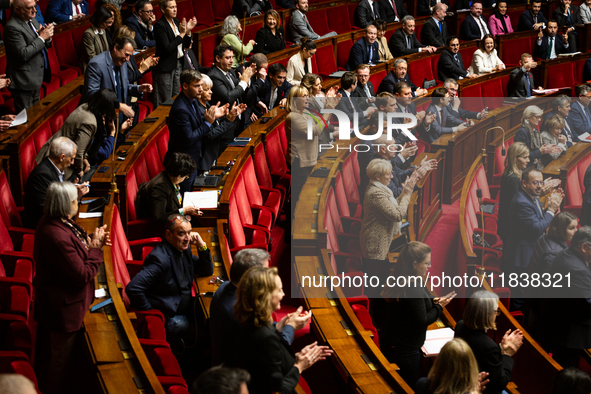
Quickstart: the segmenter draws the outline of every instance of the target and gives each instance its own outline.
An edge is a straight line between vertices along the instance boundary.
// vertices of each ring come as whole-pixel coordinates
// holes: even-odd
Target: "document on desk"
[[[92,218],[98,218],[103,216],[103,212],[80,212],[79,215],[79,219]]]
[[[215,190],[208,191],[186,192],[185,191],[183,201],[183,208],[188,206],[192,206],[197,207],[201,209],[214,209],[218,207],[218,192]]]
[[[586,132],[582,134],[578,136],[578,137],[580,141],[588,143],[591,142],[591,135],[587,132]]]
[[[447,327],[441,329],[431,330],[427,330],[425,343],[422,347],[423,354],[427,357],[435,357],[440,353],[441,349],[447,342],[451,341],[454,337],[454,332],[451,328]]]
[[[25,123],[27,122],[27,110],[25,109],[23,109],[15,118],[12,122],[10,126],[10,127],[14,127]]]
[[[543,89],[532,89],[533,93],[538,94],[548,94],[557,92],[562,89],[571,89],[567,87],[562,87],[564,88]]]

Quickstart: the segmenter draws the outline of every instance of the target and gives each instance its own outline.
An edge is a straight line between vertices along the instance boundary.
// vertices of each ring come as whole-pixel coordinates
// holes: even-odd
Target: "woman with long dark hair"
[[[106,7],[101,7],[96,9],[96,10],[90,18],[91,26],[83,33],[82,40],[82,53],[81,60],[83,71],[85,70],[88,63],[93,57],[105,51],[110,49],[111,40],[106,31],[114,22],[114,16]]]
[[[315,54],[317,50],[317,47],[314,41],[306,37],[301,40],[300,51],[291,57],[288,62],[286,67],[287,69],[287,73],[286,77],[287,81],[293,85],[300,85],[302,78],[308,73],[313,72],[311,59]]]
[[[508,14],[508,3],[505,1],[499,1],[496,5],[494,9],[494,14],[489,17],[489,27],[491,32],[493,36],[508,34],[513,32],[510,18]]]

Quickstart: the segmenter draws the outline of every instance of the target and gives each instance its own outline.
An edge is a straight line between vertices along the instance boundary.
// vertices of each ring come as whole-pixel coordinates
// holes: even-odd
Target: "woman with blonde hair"
[[[467,342],[473,352],[478,364],[478,369],[489,373],[489,381],[485,394],[500,394],[510,380],[514,363],[512,356],[518,351],[522,344],[523,336],[520,330],[508,330],[504,335],[500,344],[496,344],[486,333],[489,329],[496,330],[496,317],[501,314],[498,295],[488,291],[478,291],[471,296],[465,307],[462,320],[457,323],[455,330],[455,338],[460,338]]]
[[[427,378],[421,378],[417,384],[416,394],[476,394],[481,392],[479,382],[481,378],[476,360],[472,351],[468,344],[463,339],[453,339],[444,345],[436,359],[429,373]],[[483,378],[488,374],[482,373]]]
[[[542,156],[540,161],[538,164],[538,169],[541,170],[552,161],[557,159],[567,151],[567,139],[566,135],[562,134],[566,122],[565,119],[556,114],[549,117],[544,124],[544,131],[542,131],[541,136],[542,144],[549,145],[555,145],[562,151],[555,153],[548,153]]]
[[[543,112],[539,107],[532,105],[526,108],[523,112],[521,122],[522,126],[515,135],[514,141],[524,143],[530,150],[530,165],[537,165],[542,155],[549,153],[560,153],[562,149],[552,144],[548,145],[542,143],[539,127],[541,123]]]
[[[316,341],[303,348],[301,352],[295,353],[286,341],[281,338],[280,333],[286,325],[292,325],[294,329],[300,326],[295,322],[296,317],[293,313],[289,318],[282,320],[273,328],[272,312],[281,309],[281,301],[284,295],[281,279],[278,274],[277,268],[252,267],[242,276],[236,292],[236,303],[234,307],[234,314],[239,324],[235,342],[234,365],[247,370],[251,375],[251,381],[249,385],[249,391],[253,393],[268,393],[273,392],[294,393],[302,372],[310,367],[316,362],[324,359],[333,353],[327,346],[318,346]],[[310,312],[305,315],[304,320],[308,320],[312,317]]]
[[[255,44],[255,40],[249,40],[248,44],[244,45],[240,37],[240,33],[242,32],[242,27],[237,17],[233,15],[229,15],[224,21],[220,33],[221,39],[220,45],[226,45],[232,47],[234,50],[234,56],[232,68],[235,68],[243,62],[244,57],[248,56],[253,50]]]
[[[420,278],[425,276],[431,264],[431,248],[424,243],[413,241],[404,246],[399,255],[392,277],[396,280],[395,286],[391,286],[389,281],[382,294],[387,302],[384,322],[380,334],[380,348],[388,360],[397,364],[400,369],[400,374],[411,387],[415,386],[420,374],[420,350],[425,340],[428,326],[436,321],[442,313],[443,309],[455,296],[455,291],[439,298],[432,298],[425,287],[425,283]]]

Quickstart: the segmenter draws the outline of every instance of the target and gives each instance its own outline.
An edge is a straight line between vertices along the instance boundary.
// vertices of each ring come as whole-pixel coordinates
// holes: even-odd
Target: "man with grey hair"
[[[552,101],[552,110],[544,118],[544,122],[553,115],[557,115],[565,121],[565,125],[561,132],[565,136],[567,140],[566,144],[567,148],[580,141],[578,134],[574,129],[571,123],[569,115],[571,110],[571,98],[566,95],[560,95],[553,100]]]
[[[580,85],[576,90],[576,94],[577,100],[571,104],[570,119],[572,127],[577,134],[580,135],[586,133],[591,134],[591,113],[589,109],[589,105],[591,102],[591,88],[587,85]]]
[[[469,111],[465,110],[460,107],[461,103],[458,92],[459,86],[458,82],[454,78],[449,78],[444,81],[444,86],[448,91],[449,95],[451,99],[449,104],[447,108],[448,108],[450,119],[452,119],[451,123],[458,123],[458,121],[464,121],[468,119],[485,119],[488,115],[488,111],[486,107],[481,112]],[[473,125],[473,121],[468,121],[469,125]]]
[[[292,13],[290,19],[290,30],[291,36],[297,45],[305,36],[315,41],[328,37],[337,36],[336,32],[332,31],[322,36],[315,33],[308,20],[305,14],[307,13],[309,7],[308,4],[308,0],[296,0],[295,9]]]
[[[394,67],[390,73],[383,79],[379,86],[378,90],[378,94],[382,92],[388,92],[394,94],[394,87],[397,82],[403,81],[410,85],[412,92],[412,97],[423,96],[429,92],[426,89],[417,87],[410,79],[408,75],[408,64],[405,59],[398,58],[394,62]]]
[[[388,45],[391,52],[394,57],[398,57],[412,54],[414,53],[426,51],[433,54],[437,48],[421,44],[418,40],[415,34],[415,21],[414,17],[410,15],[407,15],[402,18],[402,27],[395,31],[389,40]]]
[[[40,164],[36,166],[30,174],[25,185],[24,206],[24,226],[28,228],[35,229],[44,212],[43,211],[47,189],[52,182],[64,182],[64,172],[73,162],[75,158],[77,150],[76,144],[66,137],[60,137],[53,140],[50,146],[49,156],[43,159]],[[77,185],[79,198],[89,192],[88,183]]]
[[[445,46],[449,36],[447,24],[445,18],[448,7],[445,3],[437,3],[432,10],[432,17],[425,22],[421,31],[421,42],[425,45],[430,45],[439,48]]]
[[[589,328],[591,324],[591,226],[585,226],[578,229],[571,240],[570,247],[558,253],[553,262],[550,270],[556,279],[560,275],[562,288],[552,288],[554,300],[548,300],[551,307],[552,321],[554,326],[553,341],[553,358],[565,368],[576,366],[582,349],[586,349],[591,346],[591,332]]]
[[[33,383],[33,382],[24,376],[19,374],[0,374],[0,393],[5,394],[36,394],[37,392]]]

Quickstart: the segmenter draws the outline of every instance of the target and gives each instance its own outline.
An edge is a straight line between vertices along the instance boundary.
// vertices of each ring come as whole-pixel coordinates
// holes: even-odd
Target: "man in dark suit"
[[[365,33],[364,37],[358,40],[351,48],[348,61],[345,68],[350,71],[354,70],[361,64],[375,65],[379,63],[379,46],[376,40],[377,38],[377,29],[372,23],[365,28]]]
[[[355,10],[354,19],[356,27],[365,28],[374,21],[381,18],[379,8],[378,0],[361,0],[358,4]]]
[[[210,252],[199,233],[191,231],[191,223],[182,215],[177,213],[168,218],[165,233],[165,240],[155,246],[151,253],[145,259],[141,271],[129,282],[125,290],[130,299],[131,307],[141,310],[157,309],[163,313],[166,319],[165,327],[168,337],[183,339],[187,345],[195,342],[196,329],[192,326],[195,320],[194,313],[194,299],[191,294],[192,284],[195,277],[209,276],[213,274],[213,265]],[[192,254],[191,245],[195,246],[198,251],[198,257]]]
[[[464,67],[462,56],[459,52],[460,47],[459,40],[455,35],[448,38],[447,47],[441,54],[438,64],[438,79],[443,82],[449,78],[457,79],[472,78],[478,77],[478,75],[469,73]]]
[[[428,130],[421,136],[423,140],[432,143],[444,134],[450,134],[467,130],[468,126],[464,122],[460,123],[454,122],[450,116],[448,108],[451,100],[447,89],[441,87],[435,89],[432,94],[432,102],[429,106],[426,112],[427,116],[434,114],[436,115],[435,119]]]
[[[82,18],[89,14],[89,8],[86,0],[50,0],[45,11],[45,19],[49,22],[62,23],[77,19]]]
[[[120,36],[113,41],[113,46],[110,51],[106,51],[96,56],[89,62],[85,72],[84,87],[82,94],[81,102],[85,104],[92,95],[100,90],[107,88],[116,92],[119,103],[120,117],[120,124],[127,118],[134,118],[135,114],[131,106],[131,96],[138,96],[142,93],[148,93],[152,91],[151,84],[133,85],[129,83],[128,72],[128,68],[125,64],[130,59],[133,54],[134,48],[134,42],[130,37]]]
[[[356,116],[358,120],[359,131],[360,131],[367,126],[367,118],[373,114],[376,110],[376,107],[370,106],[364,111],[359,105],[361,100],[353,95],[358,83],[357,76],[355,72],[346,72],[341,79],[341,89],[338,91],[342,96],[335,108],[350,116],[351,125],[354,121],[353,116]]]
[[[153,30],[153,26],[155,21],[155,16],[151,2],[148,0],[138,0],[135,4],[135,13],[130,16],[125,22],[126,25],[135,32],[135,40],[138,48],[150,48],[156,46],[156,43]]]
[[[552,303],[551,314],[554,330],[552,350],[553,350],[553,358],[565,368],[576,367],[582,350],[591,346],[591,301],[591,274],[589,266],[591,262],[591,227],[585,226],[578,229],[571,240],[570,247],[558,253],[553,261],[550,271],[555,274],[560,274],[564,282],[561,288],[553,288],[554,302]]]
[[[183,70],[192,69],[196,70],[203,74],[209,74],[211,67],[204,67],[199,64],[197,57],[192,49],[193,43],[193,36],[191,36],[191,43],[188,48],[184,48],[184,55]]]
[[[479,1],[473,1],[470,10],[470,15],[465,18],[461,25],[460,31],[460,35],[463,40],[481,40],[485,35],[490,33],[490,32],[486,18],[482,14],[483,4]]]
[[[554,190],[548,197],[547,210],[543,209],[539,199],[544,183],[542,174],[534,165],[522,170],[522,189],[514,196],[509,209],[509,215],[510,221],[508,243],[504,246],[502,267],[506,275],[513,273],[519,274],[527,272],[527,268],[537,240],[546,231],[559,208],[564,195],[561,189]],[[512,311],[523,307],[522,288],[512,288],[511,307]]]
[[[424,51],[428,51],[430,53],[434,53],[437,48],[421,44],[418,40],[414,32],[415,30],[415,19],[411,15],[407,15],[402,20],[402,27],[395,31],[389,39],[388,44],[390,51],[395,58],[398,57]]]
[[[405,8],[401,0],[378,0],[379,7],[380,13],[381,18],[385,20],[387,23],[391,23],[401,21],[405,16],[409,15],[408,11]]]
[[[272,4],[267,0],[237,0],[233,2],[231,14],[235,16],[239,19],[244,18],[245,13],[247,17],[259,15],[264,14],[267,10],[272,9]]]
[[[296,4],[296,0],[276,0],[276,4],[277,6],[282,8],[287,9],[295,8]]]
[[[508,86],[508,97],[528,97],[532,96],[532,91],[535,87],[533,76],[530,70],[538,65],[536,64],[530,54],[525,53],[521,55],[520,62],[520,67],[517,68],[511,71]]]
[[[255,113],[259,116],[278,106],[285,106],[290,89],[291,91],[292,86],[286,79],[287,70],[283,64],[279,63],[274,63],[269,67],[267,76],[263,82],[260,78],[256,81],[258,84],[256,91],[258,100],[257,103],[262,103],[259,106],[262,110],[255,108]]]
[[[424,45],[432,46],[437,48],[445,46],[449,36],[448,29],[445,19],[446,13],[448,6],[444,3],[437,3],[433,8],[432,18],[430,18],[425,22],[421,31],[421,40]]]
[[[459,120],[474,119],[485,119],[488,115],[488,111],[485,107],[481,112],[469,111],[461,108],[461,100],[458,95],[459,84],[455,79],[449,78],[444,81],[443,87],[447,89],[450,97],[451,97],[450,103],[448,106],[448,111],[451,117]]]
[[[16,0],[14,4],[14,13],[4,28],[4,38],[7,62],[6,67],[6,74],[11,82],[9,89],[14,99],[15,112],[18,114],[21,110],[29,108],[39,101],[39,90],[44,82],[51,81],[51,72],[47,48],[51,47],[54,28],[52,24],[41,27],[35,18],[35,0]]]
[[[375,107],[375,103],[374,105],[376,94],[373,85],[371,81],[369,81],[370,73],[370,66],[366,64],[362,64],[357,67],[356,73],[358,82],[356,88],[353,92],[353,96],[365,100],[363,101],[360,100],[359,105],[362,110],[366,110],[370,105]]]
[[[585,170],[584,181],[584,189],[583,199],[580,217],[580,222],[581,226],[587,226],[591,225],[591,165]]]
[[[539,31],[534,50],[534,58],[545,60],[550,59],[554,59],[561,54],[570,52],[570,47],[568,39],[568,33],[561,35],[557,34],[558,28],[556,21],[550,20],[547,25],[546,34],[541,30]]]
[[[567,140],[566,144],[567,148],[571,147],[573,143],[580,142],[580,139],[578,138],[578,134],[574,129],[572,122],[569,116],[571,109],[571,98],[566,95],[561,95],[552,100],[552,110],[548,114],[544,116],[544,122],[552,116],[557,115],[565,121],[565,126],[560,133],[565,136]]]
[[[198,98],[202,91],[202,76],[197,70],[184,70],[181,74],[181,92],[174,101],[169,116],[170,140],[169,138],[167,157],[174,152],[188,153],[196,163],[199,163],[202,155],[202,139],[204,135],[210,131],[211,126],[215,120],[228,114],[228,104],[220,106],[216,104],[212,106],[202,115],[195,100]],[[188,178],[180,184],[181,194],[187,191],[191,191],[194,180],[197,175],[197,171],[194,171]]]
[[[65,137],[60,137],[53,139],[49,151],[49,156],[43,159],[33,170],[30,174],[25,185],[24,204],[24,216],[23,224],[26,228],[35,229],[39,221],[44,214],[44,208],[46,193],[49,186],[52,182],[61,182],[65,181],[64,176],[65,171],[74,161],[77,151],[77,146],[73,141]],[[79,198],[89,192],[88,183],[77,186]]]
[[[396,112],[413,114],[417,119],[417,125],[410,131],[416,136],[421,136],[428,132],[432,124],[436,118],[436,114],[434,113],[426,117],[426,111],[417,112],[416,104],[412,102],[412,91],[410,85],[402,80],[394,85],[394,96],[396,100]],[[393,135],[396,143],[403,145],[412,141],[407,135],[400,130],[396,130],[397,134]],[[404,123],[404,120],[400,120],[399,123]]]
[[[156,44],[156,57],[160,58],[157,66],[152,71],[154,87],[153,102],[154,109],[178,93],[180,89],[179,77],[183,67],[184,57],[183,48],[189,47],[191,38],[191,32],[197,23],[195,16],[187,21],[183,19],[182,24],[176,17],[177,13],[177,9],[175,0],[168,0],[163,8],[161,6],[162,17],[154,25],[154,33]]]
[[[577,34],[575,30],[575,25],[583,25],[583,21],[582,21],[579,7],[571,4],[572,0],[561,0],[561,5],[553,12],[552,17],[558,24],[558,26],[567,28],[566,33],[568,36],[568,41],[571,52],[576,52],[578,47],[577,44]]]
[[[521,31],[538,30],[544,27],[548,22],[541,11],[541,6],[542,2],[534,0],[531,5],[531,9],[523,12],[520,16],[518,24],[517,31]]]
[[[411,86],[412,90],[413,97],[422,96],[426,95],[428,92],[426,89],[417,87],[410,79],[407,73],[408,67],[406,60],[402,59],[397,59],[394,63],[394,67],[392,71],[384,78],[380,84],[378,89],[378,93],[387,92],[394,93],[394,85],[399,82],[403,81],[407,83]]]
[[[440,0],[442,1],[434,0],[419,0],[417,6],[417,12],[418,16],[425,16],[432,15],[435,10],[438,4],[444,4],[446,11],[450,8],[450,4],[448,0]]]
[[[589,109],[589,105],[591,102],[591,88],[587,85],[580,85],[576,90],[577,99],[571,105],[571,109],[569,116],[573,130],[579,135],[586,133],[591,134],[591,112]]]

